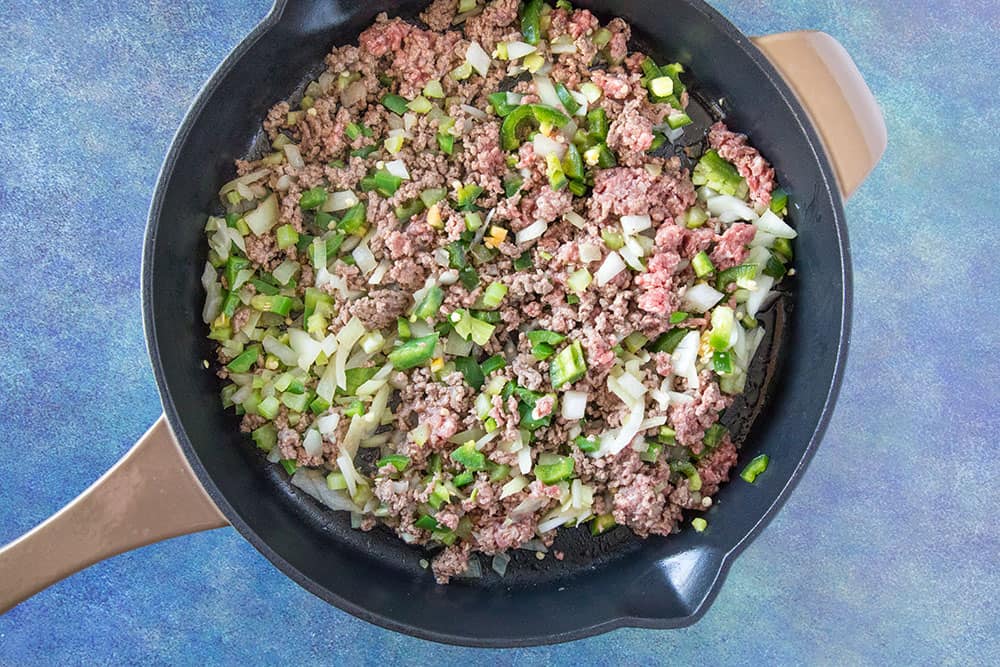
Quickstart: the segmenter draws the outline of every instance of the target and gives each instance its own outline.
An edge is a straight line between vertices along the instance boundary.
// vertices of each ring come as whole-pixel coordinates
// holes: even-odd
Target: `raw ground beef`
[[[344,475],[339,457],[354,450],[361,529],[371,529],[377,517],[410,543],[442,546],[431,566],[440,583],[465,572],[474,553],[497,554],[536,539],[550,545],[556,530],[541,525],[573,505],[571,486],[581,484],[592,497],[569,524],[602,515],[644,536],[678,531],[683,510],[704,510],[737,461],[737,448],[727,434],[708,447],[704,436],[732,400],[703,358],[697,390],[676,375],[671,351],[624,350],[632,333],[653,341],[676,326],[706,333],[711,314],[691,313],[682,323],[672,322],[695,278],[690,260],[704,250],[719,272],[746,261],[756,228],[751,224],[709,221],[689,229],[685,216],[699,204],[690,175],[677,157],[657,157],[648,152],[672,107],[650,101],[639,53],[629,53],[630,26],[617,17],[605,25],[611,38],[596,42],[602,23],[587,9],[546,9],[538,53],[551,61],[545,78],[574,92],[591,81],[601,93],[589,106],[608,115],[607,137],[585,137],[532,121],[522,127],[516,150],[503,149],[501,123],[486,97],[499,90],[515,90],[530,104],[544,96],[533,79],[519,75],[522,63],[492,59],[488,74],[461,73],[472,42],[491,55],[501,42],[521,41],[518,0],[493,0],[456,19],[458,0],[433,0],[420,16],[426,28],[381,13],[354,45],[336,46],[326,58],[327,70],[306,88],[302,103],[277,102],[262,124],[271,146],[259,159],[236,161],[241,183],[222,197],[230,218],[220,224],[240,230],[243,216],[273,191],[277,214],[266,232],[242,234],[242,248],[212,243],[213,252],[236,252],[253,276],[233,291],[241,300],[228,314],[212,314],[213,337],[231,336],[217,351],[218,375],[259,402],[242,416],[241,430],[259,435],[273,427],[272,459]],[[326,404],[315,401],[323,374],[338,357],[328,349],[303,366],[289,329],[307,329],[316,341],[332,342],[354,321],[366,331],[344,360],[349,373],[377,372],[411,326],[413,338],[439,332],[439,345],[412,369],[399,364],[368,394],[353,396],[340,387]],[[703,486],[692,492],[686,477],[672,470],[665,454],[646,461],[638,450],[660,433],[658,427],[639,433],[621,450],[584,453],[576,436],[596,439],[627,426],[631,409],[612,387],[628,366],[645,393],[645,418],[664,420],[675,433],[670,455],[695,465]],[[719,122],[707,134],[707,142],[747,180],[752,205],[767,206],[774,186],[774,171],[747,139]],[[565,153],[570,142],[605,142],[615,164],[602,169],[589,157],[575,194],[553,171],[569,168],[527,134],[529,125]],[[600,266],[610,258],[623,216],[649,216],[650,228],[628,241],[642,248],[641,265],[598,281]],[[587,372],[554,388],[553,358],[579,342]],[[458,332],[463,313],[493,327],[480,346]],[[566,418],[562,411],[566,390],[587,392],[584,421]],[[241,351],[256,343],[265,349],[252,369],[241,373],[227,367]],[[572,463],[572,476],[544,484],[539,471],[547,459]],[[423,322],[412,313],[423,293],[440,288],[440,303]],[[505,362],[478,382],[464,360],[477,364],[496,354]],[[432,110],[391,112],[385,95],[399,95],[415,109],[421,98]],[[381,421],[366,416],[382,386],[392,390]],[[277,291],[293,301],[290,311],[257,313]],[[528,337],[532,330],[548,330],[553,341],[547,353]],[[339,416],[335,429],[310,443],[324,417]],[[225,295],[237,273],[216,262]],[[320,187],[328,198],[318,207],[304,206],[306,197]],[[355,229],[341,228],[353,206],[363,206]],[[499,288],[505,290],[498,306],[486,306],[484,296]],[[377,179],[401,172],[407,176],[388,189]],[[261,416],[267,401],[279,398],[272,420]],[[670,392],[686,394],[685,401],[658,402]],[[589,122],[583,112],[574,120],[586,136]],[[552,54],[550,40],[574,46]],[[459,192],[480,189],[470,202],[460,200]],[[362,425],[366,441],[347,444]],[[384,455],[406,456],[402,470]],[[355,198],[332,206],[334,192]],[[327,264],[318,266],[315,252],[325,248]],[[539,231],[530,239],[518,238],[530,227]],[[311,402],[304,410],[299,402],[303,389]],[[292,278],[279,284],[276,277],[285,270]],[[687,105],[686,91],[673,104]],[[328,310],[309,305],[319,298]]]

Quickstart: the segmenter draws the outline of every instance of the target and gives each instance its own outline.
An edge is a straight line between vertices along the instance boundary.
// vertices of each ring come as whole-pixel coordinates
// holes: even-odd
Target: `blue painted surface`
[[[271,663],[442,661],[629,663],[995,664],[1000,663],[996,502],[1000,327],[997,297],[997,144],[1000,10],[989,0],[913,1],[715,0],[714,4],[750,35],[806,27],[835,34],[853,55],[884,107],[891,143],[882,165],[847,206],[856,278],[856,312],[851,355],[838,409],[818,455],[785,509],[736,563],[714,607],[695,627],[670,633],[629,629],[559,647],[487,652],[439,646],[375,628],[324,604],[278,573],[231,529],[184,537],[111,559],[54,586],[0,618],[0,664]],[[13,539],[62,506],[119,458],[161,411],[143,343],[139,297],[139,267],[145,214],[160,162],[188,104],[217,63],[268,10],[268,1],[41,2],[0,1],[5,27],[0,33],[0,360],[0,543]]]

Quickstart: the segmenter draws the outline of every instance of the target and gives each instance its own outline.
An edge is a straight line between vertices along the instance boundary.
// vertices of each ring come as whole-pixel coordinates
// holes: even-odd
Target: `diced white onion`
[[[569,91],[571,96],[577,103],[579,107],[574,115],[583,117],[586,116],[589,106],[589,100],[584,94],[574,91]]]
[[[326,483],[325,474],[320,470],[313,468],[299,467],[291,478],[291,484],[295,486],[333,510],[358,512],[362,510],[341,490],[334,491],[329,489]],[[280,452],[276,446],[270,454],[278,454],[273,458],[275,462],[280,459]],[[267,458],[271,461],[271,455]]]
[[[490,57],[480,45],[476,41],[471,41],[466,52],[466,61],[482,76],[486,76],[488,72],[490,64]]]
[[[617,251],[620,256],[629,267],[636,271],[643,272],[645,268],[641,261],[640,255],[639,254],[634,247],[626,243],[624,246]]]
[[[278,208],[276,195],[272,193],[266,198],[258,204],[254,210],[244,215],[244,219],[255,235],[260,236],[268,232],[278,222]]]
[[[620,218],[621,223],[624,234],[629,235],[633,235],[650,228],[652,225],[651,219],[649,215],[625,215]]]
[[[529,481],[524,475],[518,475],[506,483],[502,486],[500,499],[502,500],[521,491],[529,485]]]
[[[339,424],[341,417],[340,413],[332,412],[332,413],[324,415],[318,418],[316,423],[320,433],[326,436],[332,436],[335,432]]]
[[[542,104],[558,109],[563,109],[562,104],[550,79],[546,76],[536,74],[533,79],[535,90],[539,97]]]
[[[498,552],[493,557],[491,567],[500,577],[504,577],[510,561],[510,556],[504,552]]]
[[[684,135],[684,128],[680,127],[672,129],[668,127],[664,129],[664,133],[668,141],[673,144],[680,138]]]
[[[289,164],[296,169],[304,168],[305,164],[300,152],[299,147],[295,144],[286,144],[283,149]]]
[[[695,401],[694,397],[686,393],[673,391],[669,391],[668,394],[670,405],[685,404],[691,403]]]
[[[334,361],[336,386],[346,390],[346,362],[353,347],[366,332],[364,326],[357,317],[352,317],[350,321],[342,328],[338,334],[338,347]]]
[[[531,471],[532,466],[531,457],[531,451],[530,447],[522,447],[517,453],[518,463],[519,469],[523,475]]]
[[[774,283],[774,278],[766,275],[760,275],[756,280],[756,289],[752,290],[745,305],[747,312],[751,317],[755,316],[767,297]]]
[[[219,191],[220,195],[225,195],[230,191],[235,189],[240,185],[248,185],[262,179],[270,174],[270,169],[260,169],[227,182]]]
[[[549,45],[549,49],[551,53],[556,54],[575,53],[577,49],[571,35],[563,34],[551,41]]]
[[[549,502],[549,498],[544,496],[529,496],[513,509],[510,514],[510,518],[515,520],[525,516],[533,514],[542,508]]]
[[[341,102],[344,107],[349,107],[363,100],[367,94],[367,90],[364,81],[355,81],[348,85],[341,94]]]
[[[609,282],[626,269],[626,265],[621,256],[615,251],[611,251],[595,274],[595,279],[598,286],[603,286]]]
[[[719,195],[706,200],[707,207],[712,216],[718,218],[723,222],[728,223],[738,220],[753,221],[757,217],[753,209],[740,199],[727,195]]]
[[[580,391],[568,391],[563,394],[561,409],[563,418],[570,420],[578,420],[584,417],[588,399],[588,393]]]
[[[701,313],[706,312],[714,306],[724,297],[723,293],[716,290],[706,283],[698,283],[688,289],[685,293],[683,298],[686,305],[691,311]]]
[[[363,242],[353,249],[351,254],[355,261],[357,266],[361,271],[363,275],[367,275],[375,269],[377,265],[374,255],[368,246],[367,242]]]
[[[317,430],[311,428],[307,430],[302,442],[303,448],[308,456],[317,456],[322,453],[323,443],[323,438]]]
[[[561,159],[567,150],[567,144],[555,140],[539,132],[535,136],[533,140],[534,152],[539,156],[544,158],[550,155],[555,155]]]
[[[772,248],[774,241],[777,237],[773,234],[764,231],[758,226],[753,239],[749,245],[751,248],[756,247]]]
[[[221,305],[223,301],[222,287],[217,278],[216,271],[209,262],[206,262],[201,279],[202,284],[206,292],[206,298],[202,313],[203,323],[211,323],[218,316],[221,311]]]
[[[298,364],[299,355],[296,351],[282,343],[272,336],[266,336],[262,341],[263,346],[265,351],[278,357],[281,362],[288,366],[294,366]]]
[[[387,258],[380,261],[369,278],[368,283],[372,285],[380,285],[391,266],[391,261]]]
[[[755,224],[759,230],[773,235],[778,238],[793,239],[797,237],[797,232],[769,209],[756,220]]]
[[[529,242],[542,236],[548,228],[548,223],[543,220],[537,220],[516,233],[516,243],[520,244]]]
[[[469,115],[479,120],[485,120],[489,117],[485,112],[475,107],[463,104],[459,107]]]
[[[671,363],[674,374],[687,379],[689,388],[695,388],[699,386],[696,364],[700,340],[700,336],[697,330],[692,330],[681,339],[671,356]]]
[[[390,173],[405,180],[410,180],[410,175],[405,164],[400,158],[396,160],[390,161],[385,163],[384,168]]]
[[[288,331],[290,347],[297,353],[297,364],[300,369],[308,371],[319,355],[322,351],[322,344],[303,330],[291,327]]]
[[[547,532],[556,528],[564,524],[574,517],[563,515],[558,515],[542,521],[538,525],[536,530],[540,534]]]
[[[322,211],[331,212],[345,210],[357,204],[359,200],[355,194],[349,190],[332,192],[327,198],[322,207]]]
[[[598,245],[590,243],[581,243],[578,249],[579,257],[581,262],[588,263],[596,261],[601,259],[602,251]]]
[[[620,429],[614,429],[602,435],[599,450],[593,453],[598,456],[611,455],[616,455],[629,445],[640,431],[640,426],[644,417],[644,403],[640,401],[634,406]]]
[[[507,43],[507,53],[508,59],[513,60],[521,58],[536,51],[537,47],[533,45],[518,41],[517,41]]]
[[[564,214],[563,218],[568,221],[575,227],[581,229],[585,226],[586,220],[579,214],[571,210]]]

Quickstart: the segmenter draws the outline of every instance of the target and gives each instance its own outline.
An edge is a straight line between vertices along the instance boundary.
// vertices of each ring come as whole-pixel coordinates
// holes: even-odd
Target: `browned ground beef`
[[[704,250],[718,272],[746,262],[757,227],[740,222],[725,224],[712,217],[698,226],[685,224],[692,207],[702,210],[691,175],[676,158],[649,154],[667,118],[687,105],[687,93],[680,89],[672,102],[651,100],[640,54],[628,54],[629,26],[617,18],[604,26],[587,10],[554,9],[543,18],[543,38],[573,45],[572,53],[553,54],[543,40],[536,53],[549,61],[546,80],[577,92],[591,85],[600,97],[589,101],[589,111],[603,110],[610,126],[603,140],[616,163],[599,166],[588,152],[588,118],[573,118],[584,137],[542,126],[562,152],[576,139],[586,162],[582,196],[553,177],[552,159],[538,153],[539,142],[522,136],[516,149],[504,150],[499,119],[486,97],[500,89],[522,92],[522,102],[538,103],[543,92],[511,61],[492,59],[487,75],[460,72],[472,42],[489,52],[521,39],[518,0],[495,0],[457,21],[457,0],[434,0],[420,16],[426,28],[381,14],[353,45],[337,47],[326,57],[327,71],[306,90],[307,101],[276,104],[262,124],[274,148],[260,159],[237,161],[239,176],[257,175],[224,203],[237,220],[273,191],[278,220],[266,233],[246,233],[242,250],[255,277],[238,293],[244,303],[216,327],[230,327],[232,339],[219,347],[218,358],[228,364],[244,347],[270,336],[286,347],[288,328],[308,329],[316,341],[338,334],[354,320],[383,337],[367,352],[353,348],[351,369],[380,368],[405,324],[449,336],[449,315],[470,308],[495,326],[487,341],[460,355],[439,351],[412,369],[395,370],[385,378],[393,394],[381,429],[366,432],[383,454],[407,456],[405,471],[389,463],[366,467],[355,458],[363,491],[353,497],[368,530],[376,516],[411,543],[445,545],[432,566],[441,583],[465,571],[472,553],[496,554],[538,537],[550,544],[556,527],[541,527],[585,494],[569,525],[603,515],[643,536],[675,532],[685,509],[704,510],[736,461],[736,448],[727,434],[706,436],[732,399],[700,349],[698,387],[678,370],[670,351],[625,350],[626,337],[637,332],[650,342],[676,327],[705,334],[713,325],[698,311],[671,323],[696,280],[691,260]],[[339,390],[331,405],[295,410],[293,389],[270,390],[283,371],[279,353],[268,345],[249,372],[219,371],[238,388],[253,379],[284,402],[271,420],[252,405],[243,417],[243,430],[260,433],[274,422],[274,456],[338,474],[358,405],[370,407],[372,391],[358,401]],[[774,188],[774,171],[745,138],[717,123],[707,141],[747,182],[751,206],[765,210]],[[619,450],[584,453],[577,436],[594,438],[627,424],[631,409],[611,387],[626,369],[645,390],[645,419],[660,419]],[[571,276],[585,270],[592,278],[609,258],[624,216],[648,216],[651,226],[632,239],[643,247],[642,265],[573,291]],[[562,336],[553,352],[579,341],[587,374],[554,389],[550,365],[525,333],[539,328]],[[360,230],[336,235],[343,207],[327,215],[301,205],[311,188],[352,192],[364,206]],[[287,317],[256,313],[254,297],[291,261],[297,269],[283,292],[299,300]],[[506,364],[486,377],[485,401],[452,361],[467,353],[480,362],[499,353]],[[424,322],[413,321],[414,293],[430,285],[442,289],[442,305]],[[405,165],[409,174],[392,193],[372,189],[372,176],[393,160]],[[455,435],[471,429],[486,463],[481,469],[457,460]],[[433,111],[395,114],[381,103],[387,93],[432,103]],[[539,479],[539,468],[560,455],[572,464],[572,475],[548,484]],[[332,359],[322,354],[301,377],[311,399]],[[562,416],[567,390],[588,393],[585,420]],[[445,198],[404,220],[396,212],[438,188]],[[315,266],[309,238],[340,239],[323,266]],[[331,305],[325,318],[312,323],[300,311],[317,293]],[[340,418],[310,454],[310,440],[323,416]],[[498,308],[491,311],[481,303],[490,283],[507,289]],[[459,206],[462,185],[482,188],[472,205]],[[301,243],[280,247],[278,228],[296,230]],[[518,242],[518,233],[538,225],[546,228],[533,239]],[[677,464],[688,462],[701,478],[698,488]],[[360,244],[371,252],[374,269],[353,249]],[[668,392],[685,395],[664,404],[654,397]],[[472,474],[467,485],[455,487],[466,467]],[[455,143],[450,155],[442,149],[442,136]],[[390,149],[390,137],[402,132],[405,140]],[[668,444],[650,456],[657,437]],[[460,267],[475,267],[471,284]],[[505,193],[515,178],[523,185]],[[659,432],[662,422],[674,435]]]

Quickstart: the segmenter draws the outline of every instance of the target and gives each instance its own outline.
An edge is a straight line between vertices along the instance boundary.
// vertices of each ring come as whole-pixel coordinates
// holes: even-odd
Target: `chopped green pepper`
[[[426,209],[424,202],[418,197],[404,203],[399,204],[394,208],[394,213],[397,219],[401,222],[406,222]]]
[[[402,370],[410,369],[426,362],[432,357],[439,338],[438,332],[409,340],[390,352],[387,356],[395,368]]]
[[[647,348],[653,353],[661,352],[672,353],[679,343],[688,333],[690,329],[680,328],[673,328],[660,336]]]
[[[378,460],[376,464],[379,469],[390,464],[395,468],[397,472],[402,472],[406,470],[410,463],[410,458],[406,456],[397,454],[390,454]]]
[[[437,142],[441,151],[447,155],[452,155],[454,151],[455,139],[453,135],[445,133],[439,133],[437,136]]]
[[[488,99],[497,115],[501,117],[505,117],[520,105],[509,104],[506,92],[501,91],[488,95]]]
[[[600,448],[600,442],[595,438],[588,438],[581,435],[574,438],[574,443],[581,451],[586,453],[595,452]]]
[[[584,357],[582,347],[579,341],[575,341],[559,352],[550,364],[550,377],[553,387],[557,389],[566,384],[572,383],[583,377],[586,373],[587,368]]]
[[[304,210],[312,210],[322,206],[325,202],[328,196],[327,190],[322,187],[315,187],[301,193],[299,201],[299,206]]]
[[[746,196],[749,191],[746,181],[739,173],[734,165],[722,158],[715,149],[707,150],[696,165],[692,175],[692,183],[699,186],[704,185],[720,193],[742,198]]]
[[[452,460],[470,470],[477,471],[486,469],[486,459],[484,454],[476,450],[474,441],[468,441],[452,452],[450,456]]]
[[[709,427],[706,431],[703,441],[704,446],[708,448],[712,448],[719,444],[727,432],[727,428],[718,423],[717,423]]]
[[[787,207],[788,199],[788,194],[783,188],[779,187],[773,190],[771,195],[770,210],[778,215]]]
[[[381,102],[384,107],[400,116],[404,115],[408,109],[408,101],[401,96],[394,94],[387,94],[382,98]]]
[[[613,515],[614,514],[608,513],[607,514],[597,515],[591,522],[591,526],[590,531],[592,536],[596,536],[608,531],[615,527],[617,525]]]
[[[719,273],[716,279],[716,288],[720,291],[724,291],[729,284],[735,282],[739,285],[741,282],[745,284],[756,277],[758,268],[756,264],[743,264],[731,267]]]
[[[523,184],[523,178],[518,174],[511,174],[503,179],[503,184],[505,196],[509,198],[518,192]]]
[[[541,17],[543,4],[543,0],[526,0],[521,7],[521,35],[528,44],[537,45],[541,37]]]
[[[458,489],[468,485],[474,481],[474,472],[470,470],[466,470],[453,477],[452,482]]]
[[[254,308],[263,312],[271,312],[283,316],[287,316],[291,310],[294,304],[294,300],[290,297],[279,295],[254,295],[251,300],[250,305]]]
[[[395,194],[402,182],[402,178],[391,173],[384,169],[379,169],[374,174],[374,189],[385,197],[390,197]]]
[[[754,483],[757,477],[761,474],[766,471],[769,463],[769,457],[765,454],[760,454],[750,461],[740,474],[741,478],[750,483]]]
[[[597,141],[601,142],[606,141],[610,125],[605,110],[599,107],[591,110],[587,113],[587,117],[589,133],[592,138]]]
[[[456,357],[454,360],[455,366],[463,375],[467,384],[477,390],[481,389],[485,381],[484,374],[480,365],[471,357]]]
[[[338,224],[338,229],[345,234],[356,234],[362,229],[366,221],[367,214],[365,202],[359,202],[346,210],[341,220]]]
[[[525,104],[520,105],[504,118],[501,128],[501,143],[504,150],[516,150],[520,144],[519,131],[523,123],[532,119],[538,123],[548,123],[560,128],[570,121],[569,117],[555,108],[539,104]]]
[[[694,270],[697,277],[702,278],[712,273],[715,269],[714,265],[708,255],[705,251],[700,251],[691,259],[691,265]]]
[[[570,92],[562,82],[555,82],[554,87],[557,95],[565,110],[572,116],[579,110],[580,105],[574,98]]]
[[[571,477],[574,470],[575,463],[573,458],[567,456],[563,456],[553,463],[542,465],[536,465],[533,470],[534,476],[544,484],[549,485],[558,483]]]
[[[413,319],[426,319],[434,317],[438,312],[444,300],[444,292],[441,287],[434,285],[428,289],[420,301],[414,308],[412,315]]]
[[[496,354],[483,361],[480,365],[481,371],[484,376],[488,376],[495,371],[506,366],[506,361],[502,354]]]

